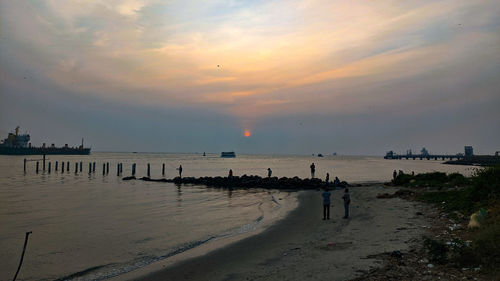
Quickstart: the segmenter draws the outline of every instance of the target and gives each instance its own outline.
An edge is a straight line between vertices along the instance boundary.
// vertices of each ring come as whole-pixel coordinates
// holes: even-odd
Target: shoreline
[[[352,188],[351,218],[343,220],[343,207],[340,201],[343,190],[332,190],[332,220],[323,221],[321,217],[321,208],[320,193],[316,191],[299,191],[299,205],[284,218],[261,232],[228,245],[176,263],[154,265],[146,267],[139,271],[122,276],[118,280],[222,280],[226,279],[243,280],[247,278],[261,280],[288,279],[296,280],[313,278],[339,280],[354,278],[381,262],[379,259],[366,257],[383,252],[408,249],[410,240],[419,237],[424,230],[423,225],[427,225],[425,218],[414,215],[421,205],[401,199],[376,199],[377,193],[396,191],[393,187],[383,188],[379,185]]]

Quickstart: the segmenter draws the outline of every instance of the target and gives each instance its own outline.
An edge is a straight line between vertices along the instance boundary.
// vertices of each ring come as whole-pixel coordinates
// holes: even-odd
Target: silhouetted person
[[[326,186],[329,187],[329,179],[330,177],[328,172],[326,175],[325,183],[326,181]]]
[[[272,175],[272,171],[269,167],[267,170],[268,170],[268,177],[269,179]]]
[[[330,201],[331,193],[327,190],[329,189],[325,187],[323,194],[322,192],[323,204],[323,220],[330,219]]]
[[[228,177],[231,178],[233,177],[233,172],[231,168],[229,171],[229,173]]]
[[[335,177],[333,184],[335,188],[340,186],[340,181],[338,177]]]
[[[311,178],[314,178],[315,170],[315,165],[313,162],[310,166],[311,174]]]
[[[347,188],[345,188],[345,192],[342,198],[344,201],[345,216],[342,218],[347,219],[349,215],[349,205],[351,200],[350,199],[349,189]]]
[[[397,173],[395,169],[393,172],[393,179],[395,180],[397,176]]]
[[[182,178],[182,171],[183,169],[181,164],[178,169],[179,173],[179,177]]]

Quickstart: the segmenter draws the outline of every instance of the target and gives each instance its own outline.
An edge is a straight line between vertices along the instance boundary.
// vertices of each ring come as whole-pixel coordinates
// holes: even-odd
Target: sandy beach
[[[345,280],[353,278],[379,265],[381,261],[368,256],[397,250],[406,251],[412,242],[423,234],[429,224],[424,216],[415,215],[425,206],[398,198],[388,199],[376,199],[378,193],[393,193],[397,188],[387,188],[379,185],[351,188],[351,215],[349,219],[342,219],[343,209],[341,198],[343,190],[332,191],[331,220],[322,221],[321,191],[302,191],[299,195],[299,206],[284,218],[261,233],[244,239],[217,250],[170,265],[156,264],[122,278],[137,280],[295,280]]]

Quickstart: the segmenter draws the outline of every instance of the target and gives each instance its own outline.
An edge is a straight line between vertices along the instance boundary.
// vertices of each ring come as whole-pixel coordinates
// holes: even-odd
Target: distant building
[[[471,146],[465,146],[464,151],[465,156],[471,156],[475,155],[473,153],[473,147]]]

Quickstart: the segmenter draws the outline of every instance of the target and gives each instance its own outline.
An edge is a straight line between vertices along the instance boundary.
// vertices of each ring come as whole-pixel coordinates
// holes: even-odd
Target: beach
[[[251,236],[227,246],[208,253],[169,265],[156,264],[129,275],[119,276],[121,280],[151,281],[156,280],[347,280],[358,276],[376,266],[382,262],[370,256],[385,252],[404,251],[424,233],[429,223],[425,217],[415,214],[427,207],[420,204],[398,198],[386,199],[376,199],[378,193],[393,193],[398,188],[384,187],[378,183],[374,185],[351,188],[351,215],[349,219],[342,219],[344,212],[341,198],[344,190],[336,190],[332,192],[331,220],[322,220],[321,191],[299,191],[299,206],[284,218],[261,233]]]

